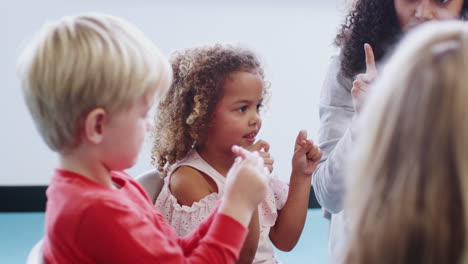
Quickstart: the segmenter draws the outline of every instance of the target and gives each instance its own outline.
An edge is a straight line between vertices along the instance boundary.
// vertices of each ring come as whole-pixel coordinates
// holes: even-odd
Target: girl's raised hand
[[[259,140],[254,144],[247,148],[247,150],[252,151],[256,151],[259,153],[260,157],[262,157],[264,162],[264,166],[268,169],[270,173],[273,171],[273,167],[274,161],[273,157],[270,155],[269,150],[270,146],[267,142],[263,140]]]
[[[292,175],[298,175],[311,176],[321,159],[322,153],[318,147],[314,145],[312,141],[307,138],[307,133],[305,130],[301,130],[298,135],[296,139],[294,153],[292,160],[292,169],[293,171]]]

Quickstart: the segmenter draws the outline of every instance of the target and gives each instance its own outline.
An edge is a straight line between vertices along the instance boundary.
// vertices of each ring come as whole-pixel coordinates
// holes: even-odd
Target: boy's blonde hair
[[[416,30],[404,39],[384,69],[380,79],[371,88],[371,94],[363,113],[357,130],[358,140],[347,191],[346,209],[351,220],[349,248],[345,263],[373,264],[378,263],[402,264],[407,263],[462,263],[465,259],[466,237],[466,220],[468,187],[468,25],[461,22],[431,22]]]
[[[150,101],[155,94],[163,95],[169,86],[172,76],[169,63],[152,43],[140,30],[122,19],[105,14],[84,14],[72,17],[64,17],[55,22],[46,24],[36,38],[25,50],[18,60],[18,66],[26,103],[41,135],[52,150],[61,152],[73,149],[80,141],[80,131],[84,117],[93,109],[100,107],[112,115],[127,108],[143,97]]]

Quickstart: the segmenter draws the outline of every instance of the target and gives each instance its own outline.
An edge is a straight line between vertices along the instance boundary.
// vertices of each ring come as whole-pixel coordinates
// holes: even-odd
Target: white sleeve
[[[317,200],[321,206],[331,213],[339,213],[343,208],[343,199],[345,192],[345,177],[347,172],[347,166],[348,156],[352,147],[351,126],[352,120],[355,112],[352,103],[352,99],[350,91],[352,87],[352,81],[340,75],[340,61],[338,56],[334,56],[331,60],[330,66],[321,91],[319,108],[320,120],[320,127],[318,135],[318,144],[323,153],[322,158],[313,175],[313,187]]]

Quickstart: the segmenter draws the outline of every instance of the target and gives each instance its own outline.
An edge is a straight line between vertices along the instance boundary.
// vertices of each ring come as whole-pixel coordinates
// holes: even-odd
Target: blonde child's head
[[[461,22],[431,22],[416,30],[403,40],[385,67],[379,80],[371,87],[372,91],[356,132],[358,136],[348,188],[347,207],[352,220],[350,246],[346,263],[460,263],[464,255],[466,236],[466,221],[468,186],[468,117],[467,112],[468,90],[468,25]]]
[[[173,164],[183,158],[192,148],[202,145],[206,138],[207,132],[209,130],[216,106],[223,96],[225,83],[237,72],[248,72],[258,75],[262,83],[262,96],[268,94],[268,87],[264,79],[264,73],[260,61],[253,52],[240,46],[215,44],[217,45],[196,47],[176,52],[172,54],[171,58],[173,74],[173,81],[166,98],[160,102],[156,119],[156,128],[154,132],[154,143],[152,153],[153,160],[160,171],[167,169]]]
[[[68,16],[43,26],[41,32],[25,50],[18,61],[19,74],[26,103],[32,115],[37,128],[47,144],[52,150],[62,153],[72,150],[81,142],[83,121],[87,114],[95,108],[102,108],[111,116],[128,108],[142,98],[149,102],[157,95],[163,95],[171,82],[171,72],[170,65],[155,46],[135,27],[122,19],[108,15],[98,14],[84,14],[76,16]]]

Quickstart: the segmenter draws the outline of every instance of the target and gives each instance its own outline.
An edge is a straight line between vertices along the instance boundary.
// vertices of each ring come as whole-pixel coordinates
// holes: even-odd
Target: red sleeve
[[[188,242],[181,243],[167,227],[167,222],[155,222],[139,212],[110,201],[96,203],[87,209],[83,215],[76,235],[77,245],[86,256],[98,263],[167,263],[171,264],[188,263],[234,263],[238,256],[247,233],[247,229],[230,217],[220,214],[213,214],[210,221],[199,228],[203,229],[186,242],[196,238],[200,238],[198,243]]]

